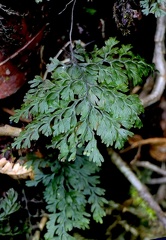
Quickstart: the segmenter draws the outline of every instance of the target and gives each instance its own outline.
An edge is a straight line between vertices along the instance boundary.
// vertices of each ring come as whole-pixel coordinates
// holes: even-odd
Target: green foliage
[[[15,116],[10,118],[18,123],[20,116],[27,118],[30,113],[33,117],[33,121],[25,127],[25,129],[15,141],[12,147],[21,148],[26,148],[31,146],[31,142],[38,140],[41,135],[51,136],[51,142],[48,147],[59,150],[59,160],[64,161],[68,158],[68,161],[75,160],[76,156],[76,152],[78,148],[84,147],[84,155],[88,156],[90,161],[94,161],[97,165],[101,165],[103,158],[98,149],[97,142],[98,136],[106,146],[113,146],[118,149],[122,148],[128,136],[132,135],[129,129],[142,126],[141,122],[138,116],[143,111],[143,107],[139,99],[136,95],[129,95],[129,86],[134,86],[141,82],[143,76],[147,75],[150,70],[152,70],[152,66],[148,65],[141,57],[134,55],[131,51],[131,46],[129,45],[118,47],[118,41],[114,38],[110,38],[100,50],[96,46],[94,51],[88,54],[79,44],[74,52],[74,60],[67,64],[64,64],[56,59],[52,58],[51,62],[48,66],[48,70],[51,74],[51,80],[44,80],[38,76],[30,82],[31,88],[26,95],[21,110],[17,110]]]
[[[143,111],[143,107],[137,95],[130,94],[130,89],[142,81],[142,77],[147,75],[153,68],[151,65],[146,64],[142,58],[133,54],[129,45],[119,47],[119,42],[114,38],[110,38],[100,50],[95,46],[94,51],[87,53],[84,48],[78,44],[72,54],[71,61],[65,64],[54,57],[51,59],[51,63],[47,65],[47,70],[51,77],[51,80],[48,79],[44,80],[39,76],[30,82],[30,88],[25,97],[22,106],[11,119],[18,123],[20,117],[27,118],[30,113],[34,120],[27,125],[13,144],[13,147],[19,148],[28,148],[42,136],[50,140],[47,147],[57,154],[53,157],[42,160],[33,159],[27,163],[34,167],[35,179],[27,183],[29,187],[36,186],[41,181],[45,186],[44,197],[49,215],[49,220],[47,224],[47,232],[44,239],[70,240],[75,238],[69,235],[71,230],[76,228],[81,229],[88,228],[91,215],[96,222],[102,223],[102,218],[105,214],[103,207],[107,201],[103,198],[104,190],[97,186],[100,182],[97,176],[93,175],[99,170],[103,157],[98,148],[100,141],[107,146],[113,146],[118,149],[122,148],[128,136],[132,136],[131,128],[136,127],[141,127],[141,121],[138,115]],[[49,169],[49,173],[45,173],[45,169]],[[88,210],[90,206],[90,213]]]
[[[157,219],[156,218],[156,214],[153,209],[151,209],[147,203],[140,197],[137,191],[134,187],[131,186],[130,190],[130,194],[133,200],[133,205],[136,209],[132,212],[136,212],[134,213],[137,214],[143,218],[143,216],[146,216],[146,219],[151,220]]]
[[[6,192],[6,196],[5,197],[0,199],[0,235],[3,236],[11,235],[11,236],[15,235],[20,234],[20,230],[18,226],[17,225],[19,224],[17,224],[14,226],[12,226],[10,222],[10,217],[11,219],[12,214],[18,211],[20,207],[20,205],[18,202],[18,195],[16,191],[13,191],[15,190],[11,188]]]
[[[16,193],[14,190],[15,189],[9,189],[7,193],[6,192],[6,196],[5,198],[1,198],[0,201],[0,219],[3,220],[9,215],[17,211],[20,207],[19,203],[16,202],[18,197],[17,191]]]
[[[102,217],[105,216],[105,212],[103,208],[104,204],[108,202],[102,197],[106,191],[96,185],[100,184],[99,177],[94,174],[100,169],[95,164],[88,161],[87,157],[83,156],[81,152],[77,152],[77,156],[75,161],[71,163],[67,162],[60,162],[56,159],[53,163],[50,159],[44,161],[35,159],[32,156],[32,160],[29,160],[28,165],[34,166],[35,174],[35,179],[32,181],[27,181],[27,186],[36,186],[39,182],[43,183],[45,187],[44,196],[45,201],[47,204],[47,209],[49,213],[49,220],[47,223],[47,232],[44,239],[50,239],[69,240],[74,238],[68,234],[73,228],[83,229],[88,228],[91,214],[87,211],[87,206],[91,206],[89,211],[92,213],[93,219],[97,222],[102,223]],[[47,174],[43,174],[46,167],[47,169]],[[48,174],[49,169],[50,173]],[[57,238],[54,236],[58,236]]]
[[[9,215],[17,211],[20,207],[19,203],[17,201],[16,203],[18,196],[17,191],[16,193],[12,187],[11,190],[10,188],[6,194],[6,197],[5,198],[1,198],[0,201],[0,212],[1,210],[0,216],[1,220],[3,220]]]
[[[98,11],[96,9],[92,8],[85,8],[85,11],[91,15],[93,15]]]
[[[165,6],[166,8],[165,4],[165,0],[142,0],[141,2],[140,0],[140,5],[142,8],[142,12],[146,15],[150,14],[150,13],[155,15],[155,17],[158,17],[166,15],[166,11],[162,9],[161,5]]]

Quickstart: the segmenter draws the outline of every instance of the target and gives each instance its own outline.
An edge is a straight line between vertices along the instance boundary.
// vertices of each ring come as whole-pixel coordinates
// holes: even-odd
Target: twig
[[[136,161],[140,158],[141,152],[141,145],[139,145],[138,148],[136,155],[135,155],[133,160],[129,163],[132,164],[134,164],[136,162],[138,162]]]
[[[18,137],[20,133],[22,130],[21,128],[13,127],[9,125],[3,125],[5,126],[1,126],[0,129],[0,136],[5,136]]]
[[[166,138],[147,138],[149,139],[145,139],[135,142],[130,146],[126,148],[121,150],[120,153],[123,153],[135,148],[141,146],[141,145],[152,144],[166,144]]]
[[[47,221],[48,221],[48,215],[44,215],[41,220],[39,224],[39,228],[41,232],[43,230],[45,226]]]
[[[57,59],[61,54],[68,46],[69,45],[71,44],[69,40],[58,52],[54,58],[55,59]],[[48,74],[48,70],[46,70],[43,77],[43,80],[46,80]]]
[[[33,237],[32,236],[32,240],[40,240],[40,231],[38,230],[36,230]]]
[[[55,57],[56,58],[58,58],[61,54],[68,46],[70,44],[71,44],[69,40],[58,52]]]
[[[44,228],[48,219],[48,216],[46,215],[44,215],[41,220],[38,226],[40,230],[41,231],[37,230],[36,230],[32,239],[33,240],[40,240],[40,233]]]
[[[59,15],[63,13],[67,8],[69,4],[73,2],[73,0],[72,0],[66,4],[64,8],[60,13],[59,11]]]
[[[153,184],[151,185],[158,184],[165,184],[166,182],[166,177],[162,177],[160,178],[155,178],[151,179],[146,182],[148,184]]]
[[[19,16],[21,15],[17,12],[9,8],[7,10],[7,7],[5,5],[1,4],[0,5],[0,9],[9,15],[15,15]]]
[[[34,37],[27,42],[24,46],[19,49],[14,53],[8,57],[8,58],[3,61],[0,62],[0,67],[6,63],[10,60],[14,58],[29,46],[41,33],[45,27],[45,25]]]
[[[145,107],[149,106],[154,103],[158,101],[161,97],[164,91],[166,82],[166,72],[165,53],[165,41],[166,21],[166,16],[162,16],[157,19],[157,24],[155,36],[154,42],[155,40],[155,46],[154,51],[153,62],[155,65],[156,70],[158,70],[157,74],[156,72],[156,77],[154,86],[152,92],[148,95],[146,97],[140,98],[144,106]]]
[[[13,110],[3,107],[2,110],[12,116],[16,115],[15,114],[15,112]],[[29,123],[33,120],[30,119],[22,118],[20,118],[20,121],[24,122]]]
[[[108,153],[110,156],[112,160],[112,161],[117,167],[124,175],[133,186],[135,187],[139,194],[142,199],[147,202],[150,207],[154,210],[158,218],[166,230],[166,218],[165,214],[161,209],[157,202],[154,200],[152,196],[149,192],[146,186],[142,183],[141,182],[128,166],[116,152],[111,149],[108,149]]]
[[[101,27],[101,33],[104,40],[105,38],[105,21],[102,19],[100,19]]]
[[[161,168],[156,166],[156,165],[149,163],[151,162],[145,161],[136,161],[138,162],[134,162],[134,166],[135,165],[139,167],[143,167],[151,170],[164,176],[166,176],[166,171],[162,169]]]
[[[23,198],[25,202],[25,208],[27,212],[28,217],[28,221],[30,233],[30,237],[32,238],[32,231],[33,227],[31,221],[31,216],[28,205],[28,200],[26,196],[26,194],[23,186],[22,189]]]

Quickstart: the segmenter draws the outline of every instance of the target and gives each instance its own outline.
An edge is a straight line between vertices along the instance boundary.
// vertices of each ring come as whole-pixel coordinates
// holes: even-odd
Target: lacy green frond
[[[75,160],[77,148],[84,147],[84,155],[88,156],[90,161],[96,162],[99,166],[103,160],[103,158],[98,149],[97,144],[97,136],[100,136],[102,142],[107,146],[113,146],[118,149],[122,148],[128,136],[133,134],[129,131],[133,127],[141,127],[141,122],[138,116],[144,110],[139,99],[136,95],[129,95],[129,86],[134,86],[142,81],[142,77],[147,75],[153,68],[144,61],[140,56],[136,56],[132,53],[130,45],[118,47],[118,41],[114,38],[110,38],[101,49],[95,48],[93,52],[87,54],[84,49],[80,47],[75,50],[77,61],[74,63],[63,64],[56,59],[52,59],[48,67],[48,71],[50,71],[52,79],[43,81],[38,75],[34,80],[30,81],[31,88],[26,95],[21,110],[17,110],[15,116],[10,118],[17,122],[21,116],[27,117],[30,113],[33,117],[33,121],[25,127],[25,129],[15,141],[12,147],[21,148],[30,147],[32,141],[38,140],[41,135],[51,136],[52,140],[49,147],[59,150],[59,160],[64,161],[68,158],[68,161]]]
[[[20,204],[17,201],[18,195],[16,191],[15,192],[12,188],[7,191],[6,196],[5,198],[1,198],[0,201],[0,211],[1,209],[0,217],[0,221],[4,220],[7,216],[15,212],[20,208]]]
[[[12,188],[7,191],[5,196],[4,197],[0,199],[0,236],[12,236],[21,234],[24,231],[21,229],[19,229],[19,221],[13,225],[12,225],[10,221],[12,214],[18,211],[21,207],[21,206],[18,199],[18,193]]]
[[[59,240],[70,239],[75,239],[69,234],[74,228],[83,229],[89,228],[90,216],[92,215],[93,219],[97,222],[102,223],[102,218],[105,216],[104,205],[108,203],[104,197],[105,191],[97,185],[101,184],[100,183],[99,178],[96,174],[99,170],[95,163],[89,162],[87,158],[83,156],[81,151],[77,152],[76,161],[72,162],[66,162],[62,163],[57,160],[52,163],[50,159],[44,161],[47,162],[47,173],[50,168],[50,174],[45,175],[44,172],[45,166],[42,166],[42,160],[33,159],[27,163],[34,167],[35,175],[35,179],[27,182],[27,186],[36,186],[39,182],[43,182],[45,187],[44,196],[45,201],[47,204],[47,208],[49,215],[49,219],[47,223],[47,232],[44,239],[53,239],[57,235]],[[90,211],[87,211],[87,206],[91,206]]]
[[[140,6],[142,7],[142,11],[144,15],[146,15],[150,14],[150,13],[155,15],[156,18],[159,17],[166,15],[166,5],[165,0],[143,0],[141,1],[140,2]]]

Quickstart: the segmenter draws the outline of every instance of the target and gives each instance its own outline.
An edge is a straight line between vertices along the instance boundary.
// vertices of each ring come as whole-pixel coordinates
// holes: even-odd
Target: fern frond
[[[64,161],[67,159],[70,161],[75,160],[77,148],[85,147],[84,155],[88,156],[90,161],[100,165],[103,160],[102,156],[98,149],[96,136],[98,135],[106,146],[113,146],[117,148],[122,148],[127,137],[133,134],[129,131],[133,127],[141,127],[141,122],[138,116],[144,110],[139,99],[136,95],[125,94],[129,91],[129,85],[135,85],[141,82],[143,76],[148,74],[154,68],[147,64],[144,60],[132,53],[130,45],[118,47],[118,41],[114,38],[110,38],[101,49],[96,48],[93,52],[88,54],[80,47],[75,50],[77,58],[80,54],[82,60],[75,63],[63,64],[53,58],[48,68],[52,76],[52,80],[47,80],[43,81],[39,76],[30,82],[31,88],[25,97],[25,102],[22,106],[21,110],[17,110],[15,116],[10,118],[17,122],[20,116],[26,117],[29,113],[33,116],[33,120],[20,135],[13,144],[13,147],[20,148],[30,147],[32,142],[38,140],[41,135],[52,136],[52,141],[49,147],[59,150],[59,160]]]

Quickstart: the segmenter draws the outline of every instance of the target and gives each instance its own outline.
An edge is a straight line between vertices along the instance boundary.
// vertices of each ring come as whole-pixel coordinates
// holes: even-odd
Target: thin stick
[[[18,137],[20,133],[22,130],[21,128],[13,127],[9,125],[3,125],[5,126],[1,126],[0,129],[0,136],[5,136]]]
[[[47,221],[48,221],[48,216],[46,215],[44,215],[41,220],[39,224],[39,228],[41,232],[43,230],[45,226]]]
[[[150,207],[154,210],[158,218],[166,230],[166,218],[165,214],[161,209],[157,202],[154,200],[152,196],[149,192],[147,188],[137,177],[132,171],[129,167],[116,152],[111,149],[108,149],[108,153],[110,156],[112,160],[112,161],[117,167],[124,175],[133,186],[135,187],[139,194],[142,199],[147,202]]]
[[[15,11],[10,8],[6,9],[8,8],[4,5],[2,4],[0,4],[0,10],[1,10],[8,14],[9,15],[15,15],[20,16],[21,14]]]
[[[4,65],[6,63],[10,60],[14,58],[29,46],[41,33],[45,27],[45,25],[34,37],[27,42],[24,46],[19,49],[14,53],[8,57],[8,58],[1,62],[0,61],[0,66]]]
[[[139,167],[143,167],[151,170],[164,176],[166,176],[166,171],[160,168],[155,165],[150,163],[151,162],[145,161],[136,161],[138,162],[134,162],[134,166],[135,165]]]
[[[153,63],[155,64],[155,68],[159,71],[156,73],[156,77],[154,86],[152,92],[148,95],[142,98],[141,99],[142,102],[144,106],[145,107],[149,106],[154,103],[158,101],[161,97],[164,91],[166,82],[166,71],[165,52],[165,42],[166,22],[166,16],[162,16],[157,18],[157,23],[155,37],[154,42],[155,40],[155,46],[154,50]],[[164,3],[160,5],[162,6],[161,7],[165,4]]]
[[[40,222],[38,228],[39,226],[40,231],[38,230],[36,230],[32,239],[33,240],[40,240],[40,234],[41,232],[44,228],[48,219],[48,216],[44,215],[46,216],[43,216]]]
[[[13,110],[3,107],[2,110],[12,116],[16,115],[15,114],[15,112]],[[24,122],[29,123],[33,120],[30,119],[20,118],[20,121]]]
[[[148,184],[154,185],[155,184],[165,184],[166,182],[166,177],[163,177],[159,178],[155,178],[151,179],[146,182]]]
[[[149,144],[166,144],[166,138],[147,138],[149,139],[145,139],[135,142],[130,146],[126,148],[121,150],[120,153],[123,153],[128,151],[139,146]]]
[[[67,48],[69,44],[71,44],[69,40],[58,52],[54,58],[55,59],[57,59],[66,48]],[[48,74],[48,70],[46,70],[43,77],[43,80],[46,80]]]
[[[64,9],[62,11],[58,13],[59,15],[63,13],[67,8],[69,4],[73,2],[73,0],[72,0],[66,4]]]

